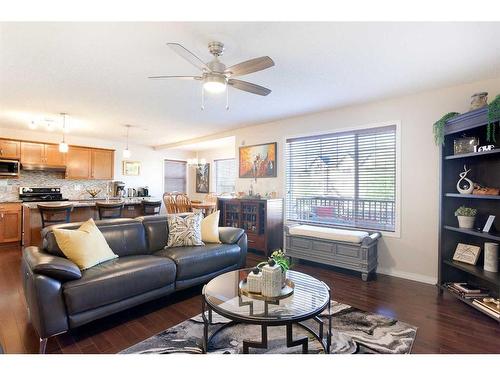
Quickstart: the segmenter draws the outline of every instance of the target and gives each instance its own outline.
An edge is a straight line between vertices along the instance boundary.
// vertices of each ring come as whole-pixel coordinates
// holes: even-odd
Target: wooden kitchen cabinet
[[[92,149],[91,166],[91,179],[104,179],[108,180],[113,179],[114,171],[114,151],[110,150]]]
[[[21,145],[19,141],[3,139],[0,139],[0,159],[4,158],[5,159],[19,159],[21,154]]]
[[[21,142],[21,164],[27,165],[50,166],[64,166],[66,162],[65,159],[65,154],[60,152],[57,144],[45,144],[41,143]]]
[[[66,165],[66,154],[59,151],[59,145],[53,144],[45,144],[45,164],[51,166],[62,166]]]
[[[17,203],[8,203],[6,204],[0,204],[0,244],[5,243],[13,242],[17,242],[21,240],[21,204]]]
[[[91,179],[92,169],[92,150],[88,148],[70,146],[68,152],[66,156],[66,179]]]
[[[40,143],[21,142],[21,164],[41,165],[44,164],[45,155],[45,151],[44,144]]]

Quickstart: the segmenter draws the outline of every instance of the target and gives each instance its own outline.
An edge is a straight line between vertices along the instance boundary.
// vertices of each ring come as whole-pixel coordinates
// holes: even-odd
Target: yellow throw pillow
[[[206,243],[221,243],[219,239],[219,221],[220,211],[217,211],[207,216],[202,220],[201,227],[202,241]]]
[[[80,226],[78,230],[56,229],[53,230],[57,244],[66,257],[77,265],[81,270],[85,270],[105,261],[119,257],[111,249],[107,243],[103,235],[96,225],[92,218]]]

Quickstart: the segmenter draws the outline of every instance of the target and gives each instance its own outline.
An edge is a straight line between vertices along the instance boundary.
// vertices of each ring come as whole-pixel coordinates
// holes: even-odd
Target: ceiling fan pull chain
[[[226,109],[228,112],[229,108],[229,89],[226,84]]]
[[[204,88],[202,84],[201,89],[201,109],[203,112],[204,108]]]

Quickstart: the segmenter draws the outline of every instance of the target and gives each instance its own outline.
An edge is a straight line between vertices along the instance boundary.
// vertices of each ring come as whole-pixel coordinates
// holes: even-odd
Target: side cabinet
[[[268,256],[274,250],[283,248],[283,199],[230,199],[222,198],[218,200],[221,213],[220,220],[220,226],[243,228],[248,236],[248,248],[262,252]]]

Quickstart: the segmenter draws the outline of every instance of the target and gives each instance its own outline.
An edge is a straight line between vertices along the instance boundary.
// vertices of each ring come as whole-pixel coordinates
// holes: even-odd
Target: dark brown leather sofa
[[[225,227],[220,229],[221,244],[208,244],[204,246],[169,248],[165,248],[168,236],[166,216],[159,215],[129,219],[118,219],[95,221],[111,248],[119,257],[83,271],[64,256],[56,243],[53,228],[77,229],[82,223],[63,224],[45,228],[42,232],[43,247],[26,247],[23,252],[21,269],[25,296],[31,321],[40,338],[40,352],[44,352],[48,338],[95,320],[151,300],[168,295],[178,290],[201,284],[222,273],[244,267],[247,253],[247,237],[242,229]]]

